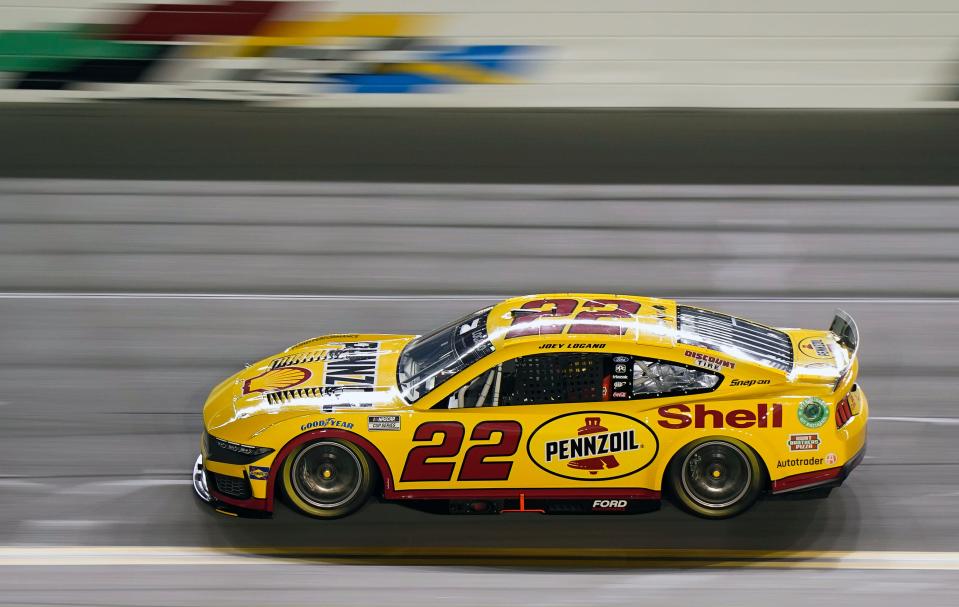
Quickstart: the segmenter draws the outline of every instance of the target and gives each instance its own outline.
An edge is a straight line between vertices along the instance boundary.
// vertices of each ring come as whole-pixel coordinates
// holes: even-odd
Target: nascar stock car
[[[340,334],[312,338],[252,365],[214,387],[203,409],[204,431],[193,477],[197,494],[225,513],[271,513],[278,493],[300,512],[320,518],[340,517],[359,509],[371,495],[436,505],[448,512],[626,513],[656,507],[664,491],[689,512],[709,518],[729,517],[746,510],[760,495],[804,491],[824,494],[841,483],[864,456],[868,410],[866,396],[857,385],[859,331],[849,315],[838,311],[829,330],[780,329],[668,300],[619,295],[553,294],[512,298],[467,316],[426,335]]]

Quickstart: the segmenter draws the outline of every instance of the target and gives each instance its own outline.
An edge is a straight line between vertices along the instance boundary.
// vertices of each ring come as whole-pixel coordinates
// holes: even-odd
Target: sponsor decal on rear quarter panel
[[[648,426],[639,420],[623,414],[606,411],[587,411],[567,414],[552,418],[541,425],[532,433],[527,444],[527,451],[532,461],[543,470],[558,477],[575,480],[600,481],[615,479],[631,475],[647,467],[655,459],[659,446],[658,438]]]
[[[816,397],[810,397],[800,402],[797,410],[799,421],[805,426],[809,428],[819,428],[826,422],[829,417],[829,405],[823,400]]]
[[[814,451],[818,450],[821,440],[818,434],[814,433],[808,434],[790,434],[787,442],[790,451]]]

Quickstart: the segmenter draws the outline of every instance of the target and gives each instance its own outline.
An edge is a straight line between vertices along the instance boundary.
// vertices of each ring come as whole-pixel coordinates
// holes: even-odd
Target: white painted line
[[[329,295],[287,294],[200,293],[120,293],[98,292],[0,292],[0,299],[55,300],[95,299],[116,300],[232,300],[255,301],[405,301],[481,301],[504,299],[509,296],[503,295],[381,295],[351,294]]]
[[[406,294],[373,295],[367,294],[265,294],[243,293],[148,293],[126,292],[0,292],[0,300],[204,300],[271,301],[423,301],[496,301],[523,294],[430,295]],[[751,303],[788,304],[882,304],[899,305],[908,304],[959,305],[959,298],[886,298],[780,297],[691,296],[666,296],[662,298],[690,302]]]
[[[130,493],[143,488],[152,487],[178,485],[192,485],[192,480],[162,479],[131,479],[127,480],[104,481],[82,484],[60,490],[58,494],[76,495],[80,494],[91,495],[118,495]]]
[[[46,487],[43,483],[32,481],[17,479],[0,479],[0,487],[7,489],[14,488],[28,488],[33,489]]]
[[[82,519],[36,519],[32,520],[26,520],[22,523],[29,526],[55,528],[87,528],[119,524],[124,521],[106,520]]]
[[[959,425],[959,418],[953,417],[889,417],[871,416],[868,421],[900,422],[909,423],[921,423],[937,425]]]
[[[0,178],[0,194],[39,194],[60,193],[69,195],[86,194],[121,195],[131,194],[152,195],[224,195],[243,197],[276,195],[287,196],[378,196],[390,198],[444,195],[490,197],[512,196],[562,199],[577,198],[629,199],[640,198],[691,198],[724,200],[732,198],[773,198],[790,197],[816,199],[842,198],[851,201],[865,199],[889,199],[897,203],[898,199],[951,198],[959,197],[959,186],[848,185],[732,184],[502,184],[470,183],[454,184],[432,183],[303,182],[117,180],[45,179],[28,179]]]
[[[158,546],[0,546],[0,566],[105,566],[118,567],[163,565],[205,567],[222,565],[291,566],[290,557],[330,563],[348,563],[354,558],[377,559],[386,555],[395,560],[431,559],[446,562],[460,560],[495,563],[502,559],[564,559],[572,562],[584,558],[596,561],[609,560],[634,563],[637,568],[682,568],[688,565],[718,569],[733,568],[936,570],[959,571],[959,552],[835,551],[783,551],[684,549],[536,549],[516,548],[488,549],[471,547],[403,548],[272,547],[250,548],[213,548]],[[65,521],[83,525],[93,521]]]

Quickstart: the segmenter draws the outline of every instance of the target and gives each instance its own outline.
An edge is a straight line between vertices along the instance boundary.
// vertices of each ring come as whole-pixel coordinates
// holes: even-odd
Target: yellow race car
[[[838,311],[829,330],[777,329],[732,316],[666,300],[623,295],[549,294],[509,299],[458,320],[427,335],[336,334],[309,339],[248,367],[213,388],[203,410],[204,431],[193,477],[197,494],[226,513],[273,512],[275,495],[282,494],[295,509],[319,518],[341,517],[360,508],[371,496],[433,504],[449,512],[629,513],[658,505],[664,490],[689,512],[714,519],[744,512],[762,493],[813,492],[822,494],[839,485],[864,456],[868,410],[866,396],[857,385],[859,333],[851,317]]]

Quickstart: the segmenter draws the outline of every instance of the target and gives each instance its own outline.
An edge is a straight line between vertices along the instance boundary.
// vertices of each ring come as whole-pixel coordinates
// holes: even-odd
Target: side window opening
[[[501,363],[477,377],[448,396],[446,400],[437,404],[435,408],[470,408],[561,403],[619,401],[699,393],[711,391],[719,385],[722,376],[705,370],[670,362],[625,355],[585,352],[581,353],[557,353],[530,355]]]
[[[439,407],[460,408],[579,402],[597,402],[609,399],[610,356],[598,353],[555,354],[541,354],[522,357],[501,363],[476,378],[450,395]]]
[[[719,375],[703,370],[661,361],[635,358],[633,362],[632,385],[632,394],[634,398],[644,398],[704,392],[714,389],[718,384],[720,379]]]
[[[565,354],[529,355],[512,361],[515,365],[515,369],[511,376],[512,384],[503,403],[511,405],[580,402],[592,402],[605,400],[603,396],[603,381],[606,374],[606,355],[589,353]]]
[[[462,387],[449,397],[447,404],[448,408],[468,408],[498,406],[501,392],[502,380],[503,375],[502,370],[503,365],[501,363]]]

